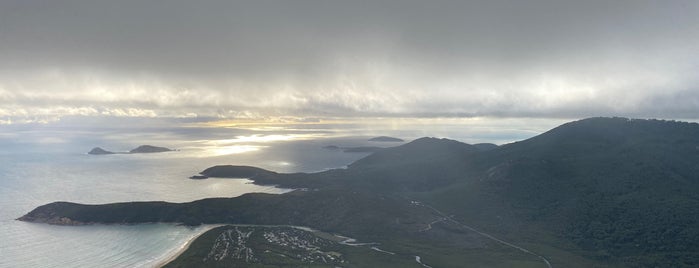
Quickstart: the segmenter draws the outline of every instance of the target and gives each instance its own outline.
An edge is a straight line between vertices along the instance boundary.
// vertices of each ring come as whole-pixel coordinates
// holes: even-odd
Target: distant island
[[[167,148],[148,145],[142,145],[129,151],[129,153],[155,153],[173,151],[172,149]]]
[[[368,140],[368,141],[377,142],[404,142],[404,140],[399,138],[392,137],[386,136],[378,136],[380,137],[375,137]]]
[[[96,147],[94,148],[88,152],[88,154],[93,155],[100,155],[115,154],[115,152],[108,151],[103,149],[99,147]]]
[[[328,145],[322,147],[325,149],[335,151],[341,151],[347,153],[374,153],[384,149],[386,147],[368,146],[342,147],[335,145]],[[368,141],[375,142],[404,142],[404,140],[398,138],[386,136],[373,137],[375,138],[368,139]]]
[[[327,146],[323,146],[323,148],[328,150],[335,151],[341,151],[347,153],[373,153],[386,148],[382,147],[370,146],[346,147],[342,147],[334,145],[329,145]]]
[[[334,145],[326,145],[328,146],[323,146],[323,149],[332,150],[338,150],[342,149],[341,147]]]
[[[367,146],[361,146],[357,147],[350,147],[342,148],[343,152],[350,153],[373,153],[378,151],[384,149],[383,147]]]
[[[127,152],[114,152],[105,150],[99,147],[96,147],[89,151],[88,154],[93,155],[98,155],[119,154],[130,154],[153,153],[158,153],[162,152],[175,151],[175,150],[163,147],[154,146],[150,145],[142,145]]]
[[[230,224],[205,233],[166,267],[283,267],[296,266],[329,267],[461,267],[465,264],[479,267],[698,267],[699,257],[699,123],[619,118],[590,118],[568,123],[526,140],[503,145],[472,145],[448,139],[421,138],[399,146],[379,150],[343,168],[313,173],[278,173],[248,166],[214,166],[201,172],[201,176],[220,177],[247,177],[259,185],[272,185],[299,190],[277,195],[252,193],[232,198],[209,198],[186,203],[134,202],[94,205],[60,202],[39,206],[17,220],[61,225],[161,223],[199,224]]]

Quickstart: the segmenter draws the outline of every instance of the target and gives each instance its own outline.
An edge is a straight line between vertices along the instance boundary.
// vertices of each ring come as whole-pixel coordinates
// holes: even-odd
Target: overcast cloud
[[[282,116],[313,117],[469,117],[473,116],[571,118],[605,115],[699,119],[699,1],[326,1],[263,1],[66,1],[0,0],[0,122],[52,120],[68,115],[163,117],[223,117],[228,118]]]

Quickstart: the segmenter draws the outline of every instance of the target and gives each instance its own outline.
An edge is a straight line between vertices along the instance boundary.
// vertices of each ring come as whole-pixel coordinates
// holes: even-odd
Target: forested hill
[[[129,223],[158,221],[196,223],[286,223],[310,225],[317,228],[355,235],[371,232],[371,238],[385,242],[410,240],[417,227],[435,220],[425,210],[412,208],[410,200],[419,200],[453,216],[456,220],[510,241],[536,249],[538,254],[548,256],[555,267],[602,265],[642,267],[691,267],[699,264],[699,124],[669,121],[616,118],[590,118],[565,124],[530,139],[483,150],[471,145],[447,139],[422,138],[400,146],[381,150],[352,164],[349,168],[310,174],[280,174],[272,172],[258,172],[254,180],[259,183],[308,188],[310,189],[272,197],[249,196],[183,204],[133,203],[121,205],[88,206],[60,203],[43,206],[20,218],[29,221],[72,224],[88,222]],[[446,235],[434,240],[421,241],[420,245],[435,246],[458,237]],[[448,266],[454,255],[448,252],[435,251],[434,256]],[[217,168],[217,176],[226,177],[226,167],[232,172],[240,168],[232,166]],[[254,211],[265,208],[274,209],[273,214]],[[253,199],[255,206],[240,205]],[[363,213],[371,216],[353,217]],[[449,229],[456,234],[463,231]]]
[[[622,118],[591,118],[565,124],[533,138],[510,144],[479,154],[470,160],[469,171],[479,177],[465,180],[442,190],[436,190],[430,199],[473,222],[481,222],[483,226],[501,225],[504,229],[521,227],[521,225],[501,223],[508,213],[514,219],[550,231],[588,251],[597,258],[650,267],[689,266],[699,265],[699,124],[656,120],[637,120]]]

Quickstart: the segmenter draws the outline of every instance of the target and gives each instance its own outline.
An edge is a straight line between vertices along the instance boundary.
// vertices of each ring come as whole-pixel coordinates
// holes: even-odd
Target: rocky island
[[[292,263],[296,266],[332,267],[461,267],[465,263],[478,267],[696,267],[699,263],[699,184],[699,124],[671,121],[616,118],[590,118],[565,124],[530,139],[499,146],[476,146],[446,139],[423,138],[395,147],[383,149],[354,162],[346,168],[313,173],[278,173],[250,167],[217,166],[202,171],[202,175],[217,177],[249,177],[257,184],[303,189],[278,195],[253,193],[231,198],[211,198],[185,203],[135,202],[94,205],[59,202],[42,205],[18,219],[24,221],[65,225],[93,224],[178,223],[189,225],[210,224],[301,226],[356,239],[349,248],[329,239],[317,242],[310,234],[290,231],[225,227],[207,232],[170,265],[177,267],[272,267]]]
[[[88,154],[93,155],[102,155],[111,154],[115,154],[114,152],[108,151],[105,150],[99,147],[96,147],[94,148],[88,152]]]
[[[149,145],[142,145],[129,151],[129,153],[133,154],[138,153],[155,153],[173,151],[173,150],[168,148],[155,146]]]
[[[96,147],[89,151],[88,154],[93,155],[98,155],[119,154],[128,154],[151,153],[157,153],[164,152],[175,151],[175,150],[163,147],[154,146],[150,145],[142,145],[127,152],[114,152],[105,150],[99,147]]]

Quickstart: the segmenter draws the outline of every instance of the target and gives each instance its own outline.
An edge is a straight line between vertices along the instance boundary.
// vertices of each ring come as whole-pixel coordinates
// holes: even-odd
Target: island
[[[199,173],[203,177],[208,177],[231,178],[240,178],[253,179],[259,176],[270,175],[274,175],[278,173],[255,167],[250,166],[228,165],[218,165],[206,169]]]
[[[152,153],[167,152],[172,151],[174,150],[168,148],[155,146],[149,145],[142,145],[129,151],[129,153],[133,154],[138,153]]]
[[[94,148],[88,152],[88,154],[95,155],[100,155],[115,154],[114,152],[108,151],[103,149],[99,147],[96,147]]]
[[[341,147],[334,145],[323,146],[324,149],[334,151],[341,151],[347,153],[373,153],[378,151],[384,149],[384,147],[368,146],[346,147]]]
[[[373,153],[378,151],[384,149],[383,147],[367,146],[361,146],[357,147],[348,147],[342,148],[343,152],[350,153]]]
[[[210,198],[184,203],[155,202],[130,202],[99,205],[57,202],[39,206],[17,220],[62,225],[106,224],[175,223],[188,225],[219,224],[224,226],[205,232],[191,247],[170,263],[167,267],[277,267],[281,266],[346,267],[461,267],[466,263],[475,267],[696,267],[699,263],[699,164],[699,123],[619,118],[590,118],[564,124],[532,138],[483,150],[476,146],[448,139],[421,138],[399,146],[383,149],[358,160],[345,168],[313,173],[281,173],[245,166],[215,166],[200,172],[204,176],[233,178],[248,177],[257,184],[299,189],[282,194],[251,193],[231,198]]]
[[[399,138],[392,137],[386,136],[378,136],[380,137],[375,137],[368,140],[368,141],[377,142],[404,142],[404,140]]]
[[[163,147],[154,146],[150,145],[142,145],[127,152],[114,152],[105,150],[99,147],[96,147],[89,151],[88,154],[93,155],[98,155],[119,154],[129,154],[152,153],[159,153],[164,152],[175,151],[175,150]]]

